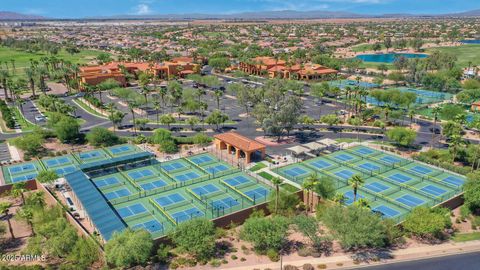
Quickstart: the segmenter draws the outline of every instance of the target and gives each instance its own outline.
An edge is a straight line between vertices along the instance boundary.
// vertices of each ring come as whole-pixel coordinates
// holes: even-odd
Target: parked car
[[[42,115],[37,115],[36,114],[35,119],[37,122],[42,122],[46,120],[46,118]]]

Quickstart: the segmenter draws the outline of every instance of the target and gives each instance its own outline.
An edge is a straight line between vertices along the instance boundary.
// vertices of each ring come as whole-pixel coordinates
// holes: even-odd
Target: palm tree
[[[357,175],[353,175],[348,181],[348,182],[353,189],[354,197],[354,202],[356,201],[358,188],[365,183],[365,180],[361,177],[363,176]]]
[[[155,100],[153,101],[153,105],[156,115],[156,120],[158,126],[159,123],[159,119],[160,109],[162,108],[161,105],[160,101],[159,100]]]
[[[313,203],[313,190],[316,185],[317,185],[318,181],[317,175],[313,174],[306,179],[305,180],[302,185],[303,185],[304,189],[307,190],[307,213],[309,208],[311,212],[311,207]]]
[[[32,68],[26,68],[25,71],[26,76],[29,83],[29,86],[32,93],[33,98],[37,97],[36,96],[35,89],[35,75],[36,77],[35,70]]]
[[[408,113],[408,115],[410,119],[410,127],[411,127],[413,123],[413,119],[415,115],[415,111],[413,110],[409,110]]]
[[[275,199],[275,213],[278,214],[279,200],[280,193],[280,189],[279,187],[283,182],[283,180],[282,179],[278,177],[274,177],[271,181],[273,185],[274,185],[276,190]]]
[[[457,154],[458,150],[459,147],[464,144],[464,141],[460,134],[455,134],[451,136],[449,145],[452,151],[452,162],[454,162]]]
[[[7,70],[0,70],[0,81],[4,90],[5,99],[7,100],[9,99],[8,92],[8,87],[7,82],[10,77],[10,75]]]
[[[13,231],[13,230],[10,219],[11,218],[9,213],[11,205],[11,203],[7,202],[3,202],[1,203],[0,204],[0,214],[1,214],[5,215],[8,225],[8,226],[10,233],[12,239],[16,239],[15,238]]]
[[[17,217],[22,220],[26,221],[29,226],[30,226],[31,230],[31,235],[34,236],[35,234],[34,228],[32,222],[34,215],[33,209],[31,207],[27,207],[23,206],[18,212],[17,210],[16,217]]]
[[[359,200],[354,203],[354,205],[362,208],[366,208],[370,209],[371,205],[370,207],[370,202],[365,198],[360,198]]]
[[[217,105],[217,109],[220,110],[220,98],[224,95],[223,91],[222,91],[218,89],[217,88],[214,92],[214,93],[216,100]]]
[[[134,100],[130,100],[128,103],[128,108],[129,108],[132,115],[133,123],[134,136],[135,135],[137,135],[136,129],[135,118],[135,109],[138,108],[138,103]]]
[[[336,193],[332,199],[335,203],[342,204],[345,202],[346,198],[344,194],[342,193]]]
[[[435,107],[432,109],[433,119],[433,124],[431,140],[431,148],[435,147],[434,146],[435,131],[436,127],[436,123],[438,119],[438,114],[440,113],[441,109],[440,107]]]
[[[18,182],[12,185],[11,194],[14,197],[21,197],[23,206],[25,204],[25,200],[24,193],[27,191],[25,182]]]

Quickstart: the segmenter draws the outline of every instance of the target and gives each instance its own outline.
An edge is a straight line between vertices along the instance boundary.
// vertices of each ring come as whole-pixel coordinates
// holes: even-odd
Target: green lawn
[[[30,59],[39,61],[43,57],[50,57],[51,55],[42,52],[34,53],[30,53],[28,52],[0,46],[0,59],[4,62],[8,63],[9,68],[11,68],[11,60],[14,60],[15,65],[16,69],[16,73],[23,73],[24,68],[30,66]],[[93,50],[81,50],[79,53],[71,55],[64,50],[62,50],[54,57],[67,61],[78,64],[85,64],[94,59],[102,52]],[[4,68],[4,63],[1,67]]]
[[[453,236],[452,240],[455,242],[463,242],[476,240],[480,240],[480,232],[474,232],[470,233],[467,233],[457,234]]]
[[[457,57],[457,65],[460,67],[467,67],[470,61],[474,67],[480,65],[480,45],[461,45],[463,46],[451,47],[440,47],[428,49],[426,53],[430,53],[436,50],[443,52],[451,53]]]
[[[261,173],[257,174],[264,178],[270,181],[274,178],[274,176],[264,171],[263,172],[259,172]]]
[[[285,183],[281,185],[280,184],[280,188],[281,188],[287,191],[292,193],[295,192],[299,191],[299,189],[294,186],[293,186],[289,184]]]
[[[251,168],[249,170],[253,172],[256,171],[257,171],[266,167],[268,166],[266,165],[265,164],[260,162],[261,163],[258,163]]]
[[[352,51],[354,52],[358,52],[371,51],[373,50],[373,44],[362,44],[352,47]],[[385,49],[385,47],[382,43],[380,48]]]

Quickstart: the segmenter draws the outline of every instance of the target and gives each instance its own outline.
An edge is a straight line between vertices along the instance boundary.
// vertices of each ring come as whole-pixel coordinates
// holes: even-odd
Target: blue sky
[[[369,14],[398,13],[433,14],[455,12],[480,9],[480,0],[1,0],[0,10],[39,15],[57,18],[79,18],[93,16],[106,16],[124,14],[146,15],[152,14],[187,13],[232,13],[248,11],[295,10],[316,10],[345,11]]]

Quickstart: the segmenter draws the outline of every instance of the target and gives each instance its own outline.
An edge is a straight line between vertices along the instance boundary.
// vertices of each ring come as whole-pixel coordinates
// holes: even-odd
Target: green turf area
[[[463,242],[476,240],[480,240],[480,232],[473,232],[469,233],[465,233],[453,235],[455,236],[451,239],[455,242]]]
[[[361,45],[354,46],[351,48],[353,52],[359,52],[372,51],[373,49],[374,44],[359,44]],[[381,48],[381,49],[385,49],[385,47],[382,43]]]
[[[50,57],[51,55],[42,52],[34,53],[18,50],[6,47],[0,47],[0,59],[5,62],[11,64],[11,60],[15,60],[15,66],[17,70],[17,73],[21,71],[23,72],[23,69],[30,66],[30,59],[38,61],[43,57]],[[90,50],[81,50],[79,53],[71,55],[64,50],[61,50],[57,55],[53,55],[58,59],[62,59],[74,63],[81,64],[85,64],[94,59],[103,52],[100,51]]]
[[[261,162],[259,163],[258,163],[251,168],[249,170],[253,172],[256,171],[257,171],[266,167],[268,166]]]
[[[292,185],[285,183],[281,185],[280,184],[280,188],[292,193],[295,192],[299,191],[300,190],[296,187]]]
[[[480,45],[461,45],[463,46],[449,47],[440,47],[428,49],[426,53],[431,53],[436,50],[443,52],[452,54],[457,57],[457,65],[463,68],[468,66],[471,61],[472,66],[476,66],[480,65]]]

